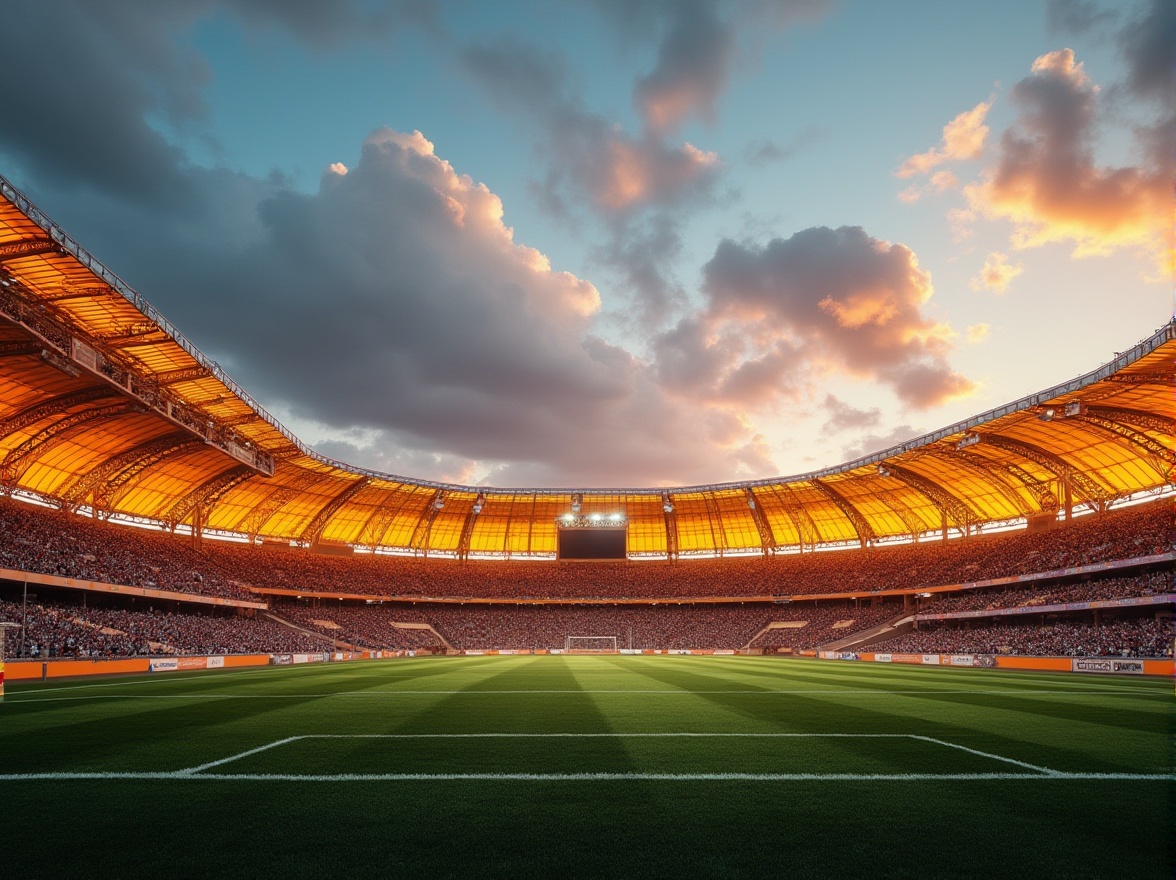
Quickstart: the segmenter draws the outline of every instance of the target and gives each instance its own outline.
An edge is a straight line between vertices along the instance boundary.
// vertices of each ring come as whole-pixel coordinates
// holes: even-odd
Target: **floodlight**
[[[437,510],[443,509],[445,505],[444,495],[439,492],[433,503],[433,507]]]
[[[590,515],[589,519],[593,522],[599,522],[602,518],[601,514],[595,513]]]
[[[1039,413],[1038,418],[1042,421],[1051,421],[1055,415],[1055,408],[1048,408]]]
[[[619,513],[614,513],[610,515],[610,520],[614,522],[619,522],[623,519],[623,515]]]
[[[981,436],[974,433],[968,433],[963,436],[956,446],[957,450],[961,450],[980,442]]]
[[[575,514],[579,514],[582,509],[582,494],[575,494],[572,496],[571,511]]]
[[[573,522],[575,517],[572,513],[565,513],[562,518],[565,523],[569,523]]]
[[[883,464],[879,464],[877,468],[877,472],[879,476],[884,477],[889,477],[892,475],[890,470]]]
[[[1084,404],[1080,401],[1073,401],[1065,405],[1064,412],[1064,416],[1067,418],[1075,417],[1083,415],[1085,410]]]

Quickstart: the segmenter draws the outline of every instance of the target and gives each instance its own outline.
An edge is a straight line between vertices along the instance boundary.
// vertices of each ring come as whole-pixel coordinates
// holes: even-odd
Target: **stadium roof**
[[[583,515],[620,513],[627,518],[630,555],[683,555],[869,542],[1055,514],[1072,506],[1106,507],[1117,499],[1168,486],[1173,478],[1176,407],[1176,321],[1088,374],[874,455],[807,474],[757,481],[674,488],[504,489],[444,484],[368,471],[318,455],[272,417],[144,299],[98,262],[0,176],[0,491],[30,493],[66,506],[277,540],[398,548],[430,553],[547,556],[556,552],[557,519],[578,503]]]

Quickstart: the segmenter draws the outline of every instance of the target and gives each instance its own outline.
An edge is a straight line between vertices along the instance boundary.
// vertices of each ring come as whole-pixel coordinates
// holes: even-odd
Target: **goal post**
[[[578,636],[568,635],[565,641],[565,653],[572,654],[618,654],[617,636],[613,635],[606,636],[588,635],[582,635]]]

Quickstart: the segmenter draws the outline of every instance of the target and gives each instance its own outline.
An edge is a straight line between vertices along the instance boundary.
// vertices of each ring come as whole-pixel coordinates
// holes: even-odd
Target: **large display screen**
[[[601,527],[597,528],[558,528],[558,558],[562,560],[622,560],[627,558],[627,529],[623,527]]]

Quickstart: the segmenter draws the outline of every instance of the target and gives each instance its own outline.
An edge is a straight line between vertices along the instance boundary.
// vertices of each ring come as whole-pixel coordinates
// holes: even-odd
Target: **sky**
[[[467,2],[333,0],[12,0],[0,6],[0,171],[104,264],[140,292],[269,411],[319,452],[345,462],[409,477],[502,487],[675,486],[803,474],[899,443],[1095,369],[1173,317],[1173,171],[1176,136],[1176,5],[1168,0],[973,3],[936,0],[559,0]]]

